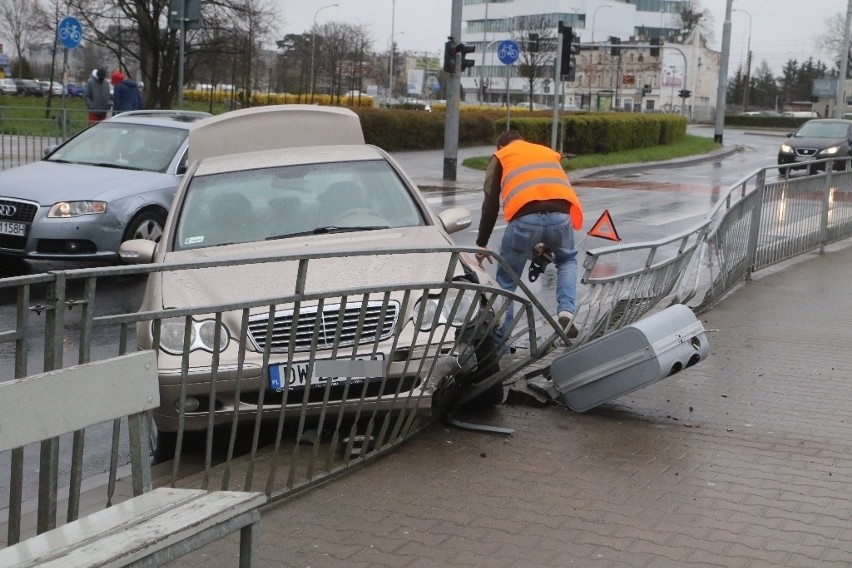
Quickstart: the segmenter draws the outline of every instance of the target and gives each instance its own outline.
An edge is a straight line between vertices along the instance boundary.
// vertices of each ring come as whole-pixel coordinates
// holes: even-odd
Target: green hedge
[[[790,132],[795,130],[806,121],[812,119],[799,117],[747,116],[726,115],[724,122],[725,126],[742,127],[776,128],[785,129]]]
[[[438,149],[444,146],[445,112],[440,110],[429,112],[418,110],[351,108],[360,116],[366,142],[380,147],[388,151]],[[459,135],[459,146],[492,145],[495,138],[494,122],[499,113],[487,112],[460,112]]]
[[[683,138],[686,134],[687,120],[684,116],[659,114],[579,113],[564,117],[564,141],[562,145],[568,153],[581,154],[603,153],[669,144]],[[550,146],[552,120],[547,118],[510,118],[510,127],[520,132],[527,140]],[[506,117],[496,120],[495,127],[498,132],[506,128]]]

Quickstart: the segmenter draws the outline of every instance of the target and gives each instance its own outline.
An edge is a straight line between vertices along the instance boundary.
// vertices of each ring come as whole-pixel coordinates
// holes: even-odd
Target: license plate
[[[281,393],[286,383],[287,388],[298,388],[310,384],[311,388],[324,388],[328,382],[335,384],[350,380],[350,384],[360,384],[366,379],[378,378],[384,375],[383,354],[379,353],[376,357],[365,356],[345,359],[333,359],[318,360],[314,362],[314,372],[309,376],[309,362],[294,363],[290,365],[284,364],[269,364],[269,385],[271,389]],[[337,371],[334,376],[318,376],[316,372],[317,367],[333,368]]]
[[[19,236],[23,237],[26,233],[26,223],[20,223],[4,221],[0,221],[0,234],[15,236]]]

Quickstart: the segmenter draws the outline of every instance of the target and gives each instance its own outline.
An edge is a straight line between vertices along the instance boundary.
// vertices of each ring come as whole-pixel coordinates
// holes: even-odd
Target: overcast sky
[[[329,21],[348,22],[365,25],[372,38],[377,51],[384,51],[389,44],[392,26],[397,44],[401,50],[424,51],[440,53],[450,29],[451,0],[344,0],[343,0],[277,0],[282,8],[284,20],[283,34],[307,32],[311,27],[315,16],[318,24]],[[826,19],[837,17],[844,18],[848,0],[734,0],[734,10],[746,10],[751,16],[751,47],[753,54],[753,68],[765,59],[776,74],[786,62],[792,58],[802,62],[810,56],[824,61],[831,69],[834,57],[818,51],[814,40],[826,30]],[[744,62],[749,38],[749,18],[746,13],[734,11],[732,15],[731,51],[729,65],[731,74]],[[713,14],[715,26],[714,49],[721,49],[726,0],[701,0],[701,5]],[[338,6],[317,10],[331,3]]]

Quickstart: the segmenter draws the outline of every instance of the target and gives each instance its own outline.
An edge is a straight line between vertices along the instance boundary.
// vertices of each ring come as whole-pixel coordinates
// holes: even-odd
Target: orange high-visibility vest
[[[561,154],[544,146],[520,140],[516,140],[508,144],[494,154],[502,164],[501,193],[501,201],[506,221],[510,221],[519,210],[529,202],[556,199],[567,200],[570,204],[570,215],[575,231],[583,228],[583,213],[579,198],[574,191],[561,165]]]

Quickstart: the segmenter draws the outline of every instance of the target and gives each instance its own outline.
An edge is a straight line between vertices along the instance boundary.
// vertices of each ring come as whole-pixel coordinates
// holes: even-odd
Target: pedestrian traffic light
[[[614,36],[610,36],[609,41],[611,45],[611,49],[610,54],[612,56],[616,56],[620,55],[620,49],[618,46],[620,43],[620,38]]]
[[[474,60],[466,58],[466,55],[475,51],[476,47],[473,45],[469,45],[461,43],[456,46],[456,52],[462,54],[461,65],[461,70],[462,72],[466,69],[474,66],[475,64]]]
[[[661,38],[657,37],[650,39],[650,56],[655,57],[660,57],[660,47],[662,44]]]
[[[444,60],[443,68],[446,73],[456,73],[456,43],[453,37],[449,37],[445,43]]]

